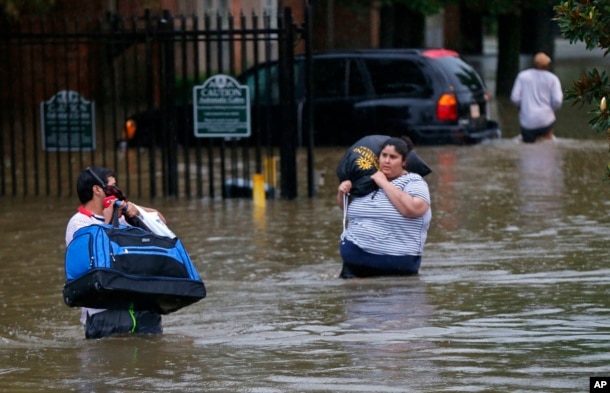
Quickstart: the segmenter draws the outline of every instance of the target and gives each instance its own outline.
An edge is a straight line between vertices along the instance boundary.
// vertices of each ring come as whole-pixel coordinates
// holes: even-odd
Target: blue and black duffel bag
[[[93,308],[149,310],[162,314],[168,314],[201,300],[206,296],[206,289],[180,239],[162,236],[151,233],[139,227],[107,224],[86,226],[75,232],[73,240],[68,245],[65,256],[65,270],[66,280],[63,291],[64,301],[69,307],[89,307]]]

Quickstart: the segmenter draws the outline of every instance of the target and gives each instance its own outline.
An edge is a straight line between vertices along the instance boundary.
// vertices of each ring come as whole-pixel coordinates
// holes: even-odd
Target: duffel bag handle
[[[120,204],[123,202],[119,200],[115,200],[113,204],[112,224],[113,228],[115,228],[115,229],[119,227],[119,212]]]

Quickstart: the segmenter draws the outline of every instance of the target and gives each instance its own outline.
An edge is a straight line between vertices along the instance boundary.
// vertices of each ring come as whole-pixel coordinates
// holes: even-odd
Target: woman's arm
[[[392,203],[403,216],[410,218],[414,218],[421,217],[429,208],[429,204],[423,199],[411,196],[411,195],[393,185],[382,172],[378,172],[371,176],[372,178],[380,188],[382,188]]]
[[[344,203],[344,196],[348,194],[349,194],[350,191],[352,187],[352,183],[350,180],[346,180],[342,182],[341,182],[338,188],[337,197],[337,203],[340,208],[343,209],[345,208]]]

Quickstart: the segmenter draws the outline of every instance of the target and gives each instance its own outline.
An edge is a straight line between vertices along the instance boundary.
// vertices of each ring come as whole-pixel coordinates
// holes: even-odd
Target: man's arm
[[[512,103],[518,107],[520,107],[521,101],[521,92],[522,88],[521,83],[521,79],[518,75],[514,83],[511,93],[510,98]]]
[[[551,101],[552,108],[556,111],[562,106],[563,100],[563,93],[561,85],[559,78],[555,76],[555,80],[553,86]]]
[[[138,206],[130,202],[127,202],[127,206],[125,210],[123,210],[123,211],[126,216],[131,218],[136,216],[139,214],[138,207],[147,212],[153,212],[157,213],[159,217],[165,224],[167,223],[164,217],[158,210],[151,208],[143,206],[138,205]]]

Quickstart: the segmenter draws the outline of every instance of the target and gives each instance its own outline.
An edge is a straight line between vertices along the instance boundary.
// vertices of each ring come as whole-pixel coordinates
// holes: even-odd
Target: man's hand
[[[128,217],[131,218],[137,216],[139,212],[136,206],[133,204],[127,201],[123,201],[123,202],[120,207],[120,211]]]

